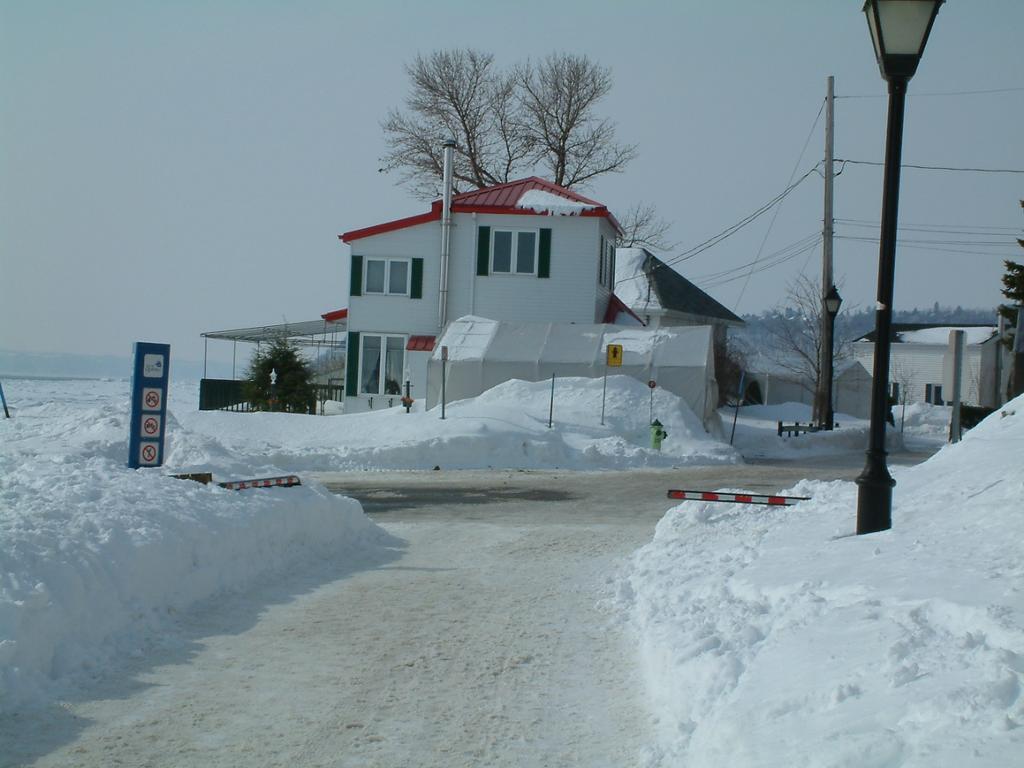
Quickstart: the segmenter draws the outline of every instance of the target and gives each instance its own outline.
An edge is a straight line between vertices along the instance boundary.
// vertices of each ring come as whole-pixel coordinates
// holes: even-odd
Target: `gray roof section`
[[[288,338],[301,345],[344,347],[346,340],[347,320],[333,321],[315,320],[228,330],[203,332],[201,336],[207,338],[256,343],[270,341],[281,338]],[[341,334],[340,338],[327,338],[335,334]]]
[[[644,270],[648,275],[651,285],[664,309],[695,315],[717,318],[732,324],[744,325],[744,321],[717,301],[645,249]]]

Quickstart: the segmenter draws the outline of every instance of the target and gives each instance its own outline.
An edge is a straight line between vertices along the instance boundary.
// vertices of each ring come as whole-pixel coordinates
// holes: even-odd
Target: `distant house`
[[[535,176],[452,196],[451,231],[447,275],[441,275],[442,200],[435,201],[427,212],[346,232],[339,237],[352,248],[346,381],[346,410],[355,411],[398,405],[405,382],[410,382],[414,399],[426,398],[427,361],[435,347],[437,336],[452,319],[477,315],[500,321],[548,323],[600,323],[620,310],[612,295],[615,276],[615,241],[621,229],[605,205]]]
[[[948,403],[952,398],[951,382],[952,358],[949,348],[950,331],[963,330],[966,334],[962,381],[962,403],[997,408],[1004,400],[1001,393],[1006,392],[1006,378],[1008,374],[1007,354],[998,337],[997,326],[990,325],[893,324],[891,338],[890,389],[893,396],[901,400],[905,393],[906,402]],[[854,340],[852,345],[855,357],[871,373],[873,369],[875,335],[874,331]]]
[[[746,372],[745,396],[752,401],[770,405],[794,402],[814,406],[814,382],[789,369],[759,358],[752,370]],[[836,364],[834,375],[833,404],[835,413],[848,415],[863,419],[870,419],[871,376],[860,361],[846,360]]]

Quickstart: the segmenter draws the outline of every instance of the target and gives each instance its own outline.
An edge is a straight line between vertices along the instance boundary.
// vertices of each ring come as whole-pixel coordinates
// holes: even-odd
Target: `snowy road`
[[[672,485],[719,487],[738,484],[774,492],[805,476],[852,477],[859,469],[859,455],[849,467],[811,471],[793,466],[704,467],[684,470],[586,473],[529,472],[367,473],[321,476],[321,480],[364,500],[367,512],[398,538],[392,560],[317,567],[284,583],[211,604],[185,617],[177,635],[155,654],[134,661],[85,697],[42,714],[8,718],[0,724],[0,744],[6,743],[7,764],[49,766],[619,766],[640,764],[652,729],[629,639],[600,605],[623,558],[651,539],[655,524],[669,505],[663,494]]]

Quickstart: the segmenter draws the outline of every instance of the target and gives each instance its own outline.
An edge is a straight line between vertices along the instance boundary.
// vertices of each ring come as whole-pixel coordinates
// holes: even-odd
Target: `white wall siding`
[[[944,381],[944,365],[948,349],[945,345],[904,343],[893,343],[890,348],[890,381],[899,382],[901,389],[908,389],[907,402],[925,402],[926,385],[942,386],[942,397],[945,402],[950,402],[953,395],[951,384]],[[961,399],[964,404],[980,405],[981,349],[977,344],[965,347],[964,365],[961,383]],[[874,344],[870,342],[855,342],[853,346],[856,359],[873,375]]]
[[[449,284],[449,321],[464,315],[475,315],[507,321],[590,323],[594,321],[597,291],[598,228],[603,219],[596,217],[472,214],[454,215]],[[489,226],[493,229],[552,229],[550,278],[514,275],[497,275],[477,276],[477,226]]]
[[[363,276],[366,272],[367,257],[423,258],[423,293],[421,299],[412,299],[407,296],[388,296],[374,295],[351,296],[349,302],[349,330],[356,331],[434,334],[438,332],[438,299],[440,247],[440,223],[434,221],[357,240],[350,245],[350,254],[363,256]]]

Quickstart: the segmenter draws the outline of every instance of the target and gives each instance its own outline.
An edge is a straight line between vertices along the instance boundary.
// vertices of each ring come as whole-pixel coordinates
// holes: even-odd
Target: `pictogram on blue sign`
[[[131,409],[128,466],[132,468],[161,466],[163,462],[166,418],[166,406],[169,378],[170,347],[166,344],[135,342],[134,347],[134,360],[131,393]]]

